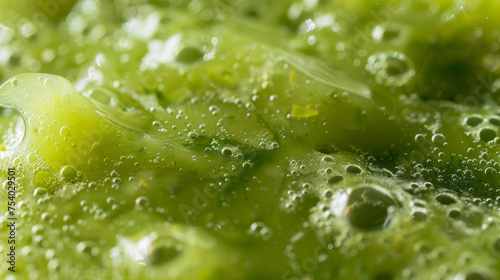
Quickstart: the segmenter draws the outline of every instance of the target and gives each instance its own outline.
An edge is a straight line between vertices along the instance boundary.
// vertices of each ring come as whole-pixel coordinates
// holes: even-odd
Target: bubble
[[[457,209],[452,209],[448,211],[448,217],[453,218],[451,219],[456,219],[460,217],[461,215],[461,211]]]
[[[63,222],[67,223],[72,221],[72,217],[69,215],[64,215],[63,218]]]
[[[71,129],[69,127],[65,126],[61,127],[60,131],[60,135],[63,137],[68,137],[71,133]]]
[[[348,165],[345,169],[347,173],[355,174],[359,174],[363,171],[362,170],[359,166],[355,165]]]
[[[57,259],[53,259],[49,261],[47,265],[47,269],[51,271],[56,271],[60,269],[59,261]]]
[[[14,87],[18,87],[20,86],[22,82],[20,80],[16,79],[12,79],[10,83],[12,84],[10,85]]]
[[[77,171],[73,166],[69,165],[68,165],[61,168],[60,173],[64,180],[68,182],[73,181],[77,176]]]
[[[44,86],[46,89],[50,89],[54,88],[55,84],[54,85],[54,80],[50,78],[46,78],[44,81]]]
[[[223,155],[228,156],[234,155],[233,154],[233,150],[229,147],[224,147],[221,151]]]
[[[488,175],[493,175],[497,174],[497,170],[491,167],[487,167],[484,171],[485,174]]]
[[[195,139],[199,137],[199,134],[195,132],[189,132],[188,135],[189,138],[194,139]]]
[[[43,233],[44,231],[44,227],[41,225],[34,225],[31,230],[32,234],[35,235],[39,235]]]
[[[489,120],[490,124],[497,126],[500,126],[500,119],[498,118],[490,118]]]
[[[40,217],[43,221],[47,221],[51,222],[50,221],[52,217],[53,216],[49,213],[45,212],[41,214]]]
[[[457,202],[456,198],[452,195],[448,193],[441,193],[435,196],[435,200],[444,205],[448,205],[453,204]]]
[[[45,256],[46,260],[50,260],[54,258],[55,256],[55,251],[52,249],[48,249],[45,254]]]
[[[43,62],[46,63],[51,62],[56,56],[56,54],[54,50],[49,48],[47,48],[43,50],[41,55],[42,59]]]
[[[68,103],[71,99],[71,95],[67,92],[63,92],[61,95],[61,100],[66,103]]]
[[[264,240],[268,240],[272,235],[272,233],[270,229],[262,222],[256,222],[252,223],[249,230],[249,234],[259,237],[260,237]]]
[[[334,162],[334,161],[333,157],[332,157],[328,155],[325,156],[321,159],[325,162],[330,162],[328,163],[333,162]]]
[[[466,124],[472,127],[474,127],[478,125],[483,122],[483,118],[482,118],[478,116],[471,116],[466,119]]]
[[[481,213],[473,211],[464,211],[464,213],[463,218],[468,228],[469,227],[473,228],[477,228],[481,227],[483,219],[483,215]]]
[[[333,185],[338,183],[344,179],[344,177],[340,175],[335,175],[337,176],[334,176],[328,179],[328,184]]]
[[[179,51],[177,55],[176,60],[180,62],[187,63],[192,63],[202,58],[204,54],[203,52],[196,48],[194,47],[188,46]]]
[[[181,251],[171,244],[154,244],[151,248],[151,249],[147,254],[149,262],[153,265],[157,265],[169,262],[179,255]],[[155,242],[158,243],[160,242]]]
[[[381,25],[378,25],[373,29],[372,34],[373,38],[378,41],[382,41],[382,40],[386,41],[390,41],[400,36],[400,32],[398,29],[385,27]]]
[[[212,106],[209,106],[208,110],[209,108],[209,110],[212,114],[213,115],[217,115],[219,112],[219,107],[215,105],[210,105]]]
[[[479,131],[479,136],[482,141],[488,142],[494,140],[497,136],[496,132],[493,129],[489,128],[484,128]]]
[[[25,256],[29,256],[31,255],[33,250],[32,250],[31,246],[24,246],[21,250],[21,255]]]
[[[354,189],[350,194],[348,200],[347,215],[351,223],[356,227],[367,230],[372,230],[381,228],[388,223],[390,207],[398,206],[387,191],[379,187],[364,186]]]
[[[330,190],[326,190],[325,192],[324,190],[323,196],[327,198],[329,198],[333,197],[333,192]]]
[[[42,196],[46,194],[47,194],[47,190],[44,188],[39,188],[41,187],[37,188],[36,188],[33,193],[36,196]]]
[[[415,74],[413,67],[408,59],[404,54],[397,52],[385,52],[375,54],[369,57],[365,69],[374,76],[376,83],[388,86],[401,86],[407,83]]]
[[[34,162],[37,156],[35,152],[32,152],[27,155],[27,160],[30,162]]]
[[[415,253],[420,253],[429,252],[431,251],[433,247],[430,243],[429,241],[425,240],[420,240],[422,241],[418,241],[414,244],[413,249]]]
[[[137,206],[144,207],[149,205],[149,199],[147,197],[142,196],[138,197],[135,201],[135,203]]]
[[[163,234],[159,234],[154,232],[149,235],[144,237],[137,242],[137,252],[143,252],[145,258],[150,265],[162,265],[173,260],[177,257],[183,252],[184,248],[184,244],[177,239],[171,236]]]
[[[82,241],[84,242],[79,242],[77,245],[77,252],[84,255],[90,256],[94,256],[94,257],[98,255],[100,250],[99,249],[93,242],[87,241]]]
[[[34,235],[32,238],[32,244],[36,246],[42,246],[45,241],[42,235]]]
[[[445,142],[445,138],[443,134],[436,134],[434,135],[433,135],[431,140],[432,140],[433,143],[441,144]]]
[[[30,59],[28,63],[28,69],[32,72],[38,72],[40,70],[42,65],[39,60],[35,59]]]
[[[411,213],[411,218],[416,221],[425,221],[427,218],[427,214],[425,209],[413,209]]]
[[[425,135],[423,134],[416,134],[414,139],[415,139],[416,142],[423,142],[425,139]]]

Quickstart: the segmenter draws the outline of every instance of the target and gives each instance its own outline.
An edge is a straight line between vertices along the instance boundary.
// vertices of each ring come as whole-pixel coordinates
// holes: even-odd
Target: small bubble
[[[64,180],[70,182],[68,181],[73,181],[77,176],[77,170],[72,166],[68,165],[61,168],[60,173]]]
[[[55,58],[56,54],[54,50],[49,48],[47,48],[43,50],[41,55],[42,59],[42,61],[46,63],[50,62]]]
[[[262,222],[255,222],[253,223],[252,223],[249,230],[249,234],[259,237],[260,237],[264,240],[268,240],[272,235],[272,231]]]
[[[224,147],[221,152],[222,152],[222,154],[226,156],[230,156],[233,155],[233,151],[232,149],[228,147]]]
[[[396,206],[396,202],[391,197],[385,190],[378,187],[364,186],[353,190],[349,196],[348,201],[347,215],[351,223],[356,227],[367,230],[371,230],[380,228],[387,224],[389,217],[389,209]]]
[[[416,142],[423,142],[425,139],[425,135],[423,134],[416,134],[414,139],[415,139]]]
[[[85,241],[81,242],[80,241],[77,245],[77,252],[84,255],[93,256],[97,256],[99,253],[99,249],[96,245],[91,242]]]
[[[400,36],[400,32],[397,28],[393,27],[392,28],[380,25],[378,25],[373,29],[372,34],[373,38],[378,41],[391,41],[395,39]]]
[[[69,215],[64,215],[63,218],[63,222],[67,223],[72,221],[72,217]]]
[[[46,78],[44,82],[44,86],[46,89],[50,89],[54,88],[55,85],[53,79],[49,78]]]
[[[192,63],[202,58],[204,54],[204,53],[197,48],[189,46],[188,46],[179,51],[177,55],[176,60],[183,63]]]
[[[27,155],[27,160],[30,162],[34,162],[36,158],[36,153],[34,152],[30,153]]]
[[[137,206],[144,207],[149,205],[149,199],[143,196],[138,197],[135,201],[135,203]]]
[[[195,132],[190,132],[188,133],[188,137],[192,138],[190,139],[195,139],[199,137],[199,134]]]
[[[474,127],[478,125],[483,122],[483,118],[482,118],[478,116],[471,116],[466,119],[466,124],[472,127]]]
[[[414,209],[411,214],[411,218],[416,221],[423,221],[427,219],[427,215],[425,210],[421,209]]]
[[[334,161],[333,157],[332,157],[328,155],[325,156],[321,159],[325,162],[330,162],[328,163],[333,162],[334,162]]]
[[[35,59],[30,59],[28,63],[28,69],[32,72],[36,72],[40,71],[42,65],[39,60]]]
[[[359,166],[355,165],[348,165],[345,169],[347,173],[355,174],[359,174],[363,171],[362,170]]]
[[[21,250],[21,255],[26,256],[30,256],[32,253],[32,248],[29,246],[24,246]],[[15,279],[14,277],[13,279]]]
[[[445,142],[445,138],[443,134],[435,134],[434,136],[433,134],[431,141],[432,139],[432,142],[437,144],[441,144]]]
[[[500,126],[500,119],[498,118],[490,118],[489,120],[490,124],[497,126]]]
[[[369,57],[365,69],[374,76],[377,83],[386,85],[387,86],[401,86],[407,83],[415,74],[415,72],[408,58],[403,54],[396,52],[386,52],[384,53],[378,53]]]
[[[64,137],[68,137],[71,133],[71,129],[69,127],[65,126],[61,127],[60,131],[60,135]]]
[[[45,254],[45,256],[46,260],[50,260],[54,258],[55,256],[55,251],[52,249],[48,249]]]
[[[35,189],[33,194],[36,196],[42,196],[46,194],[47,194],[47,190],[44,188],[37,188]]]
[[[50,271],[58,271],[60,268],[59,261],[57,259],[53,259],[49,261],[47,265],[47,269]]]
[[[452,195],[448,193],[441,193],[435,196],[435,200],[444,205],[448,205],[453,204],[457,202],[456,198]]]
[[[344,179],[344,177],[340,175],[338,175],[331,177],[328,181],[327,180],[328,184],[333,185],[338,183]]]
[[[21,81],[17,79],[13,79],[12,81],[11,79],[11,85],[14,87],[19,87],[21,85]]]
[[[44,231],[44,227],[40,225],[34,225],[31,230],[32,234],[35,235],[39,235],[43,233]]]
[[[496,132],[492,129],[488,128],[484,128],[480,130],[479,135],[480,139],[483,141],[488,142],[494,140],[497,136]]]
[[[326,190],[323,195],[324,197],[329,198],[333,197],[333,192],[330,190]]]
[[[67,92],[63,92],[61,95],[61,100],[66,103],[68,103],[71,99],[71,95]]]
[[[50,220],[52,217],[53,216],[49,213],[45,212],[41,214],[40,218],[44,221],[50,221]]]

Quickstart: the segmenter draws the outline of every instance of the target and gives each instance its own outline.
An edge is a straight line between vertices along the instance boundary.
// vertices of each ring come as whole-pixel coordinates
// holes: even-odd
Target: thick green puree
[[[145,279],[256,279],[310,280],[315,279],[449,279],[458,280],[499,279],[500,275],[500,28],[500,2],[493,0],[417,0],[400,1],[348,0],[254,1],[234,0],[6,0],[0,2],[0,168],[0,279]]]

